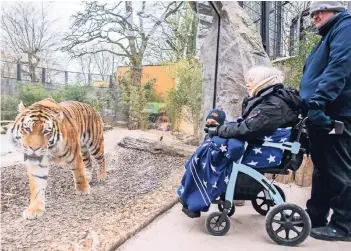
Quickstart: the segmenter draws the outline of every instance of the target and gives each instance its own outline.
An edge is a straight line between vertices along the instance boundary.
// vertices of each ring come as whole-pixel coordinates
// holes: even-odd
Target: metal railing
[[[31,67],[27,62],[23,62],[19,63],[1,60],[1,79],[9,79],[19,81],[36,83],[59,84],[92,84],[98,82],[106,82],[111,86],[113,83],[113,75],[108,75],[92,73],[88,73],[68,71],[49,68],[41,67]]]
[[[240,1],[239,4],[250,17],[260,33],[264,48],[269,56],[273,59],[283,57],[296,55],[297,51],[296,49],[301,39],[303,39],[303,31],[313,28],[311,22],[308,16],[310,1]]]

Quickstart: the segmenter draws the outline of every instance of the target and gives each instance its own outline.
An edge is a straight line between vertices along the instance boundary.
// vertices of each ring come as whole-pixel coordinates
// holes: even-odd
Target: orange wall
[[[144,84],[149,80],[153,78],[155,78],[156,82],[155,83],[155,89],[157,94],[166,94],[167,90],[175,86],[175,81],[172,77],[172,71],[174,70],[174,66],[143,66],[142,69],[142,84]],[[129,67],[118,67],[117,72],[118,76],[120,76],[129,70]]]

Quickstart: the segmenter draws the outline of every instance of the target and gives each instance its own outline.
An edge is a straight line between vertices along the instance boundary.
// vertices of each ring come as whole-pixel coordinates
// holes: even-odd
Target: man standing
[[[318,239],[351,241],[351,15],[346,11],[342,1],[313,1],[310,7],[310,14],[321,38],[306,60],[300,86],[300,94],[304,104],[304,113],[309,117],[310,125],[310,135],[312,147],[311,152],[312,160],[314,164],[311,197],[307,202],[307,210],[312,222],[311,236]],[[334,119],[344,122],[345,128],[343,135],[329,135],[327,131],[320,128],[331,127]],[[329,224],[328,217],[330,209],[334,209]]]

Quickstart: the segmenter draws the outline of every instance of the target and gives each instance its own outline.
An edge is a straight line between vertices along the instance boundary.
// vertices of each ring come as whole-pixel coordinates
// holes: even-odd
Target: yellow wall
[[[166,94],[167,91],[175,85],[175,81],[172,77],[172,73],[175,68],[174,66],[143,66],[142,69],[142,77],[141,81],[143,85],[144,84],[148,81],[154,78],[155,78],[155,89],[157,94],[159,95]],[[118,67],[117,73],[119,77],[120,76],[127,72],[129,69],[129,67]]]

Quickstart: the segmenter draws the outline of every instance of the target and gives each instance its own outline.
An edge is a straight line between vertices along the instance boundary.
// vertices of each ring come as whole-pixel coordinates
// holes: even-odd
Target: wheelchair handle
[[[333,134],[340,135],[343,133],[344,129],[344,123],[342,121],[334,120],[334,127],[329,133],[329,134]]]
[[[329,134],[341,135],[343,133],[344,129],[344,123],[341,121],[336,120],[332,120],[332,125],[329,127],[321,127],[316,129],[324,130],[328,130],[329,132]],[[297,138],[299,139],[301,135],[302,131],[302,130],[307,123],[308,125],[308,121],[309,123],[308,117],[307,117],[298,123],[299,129],[298,136]]]

